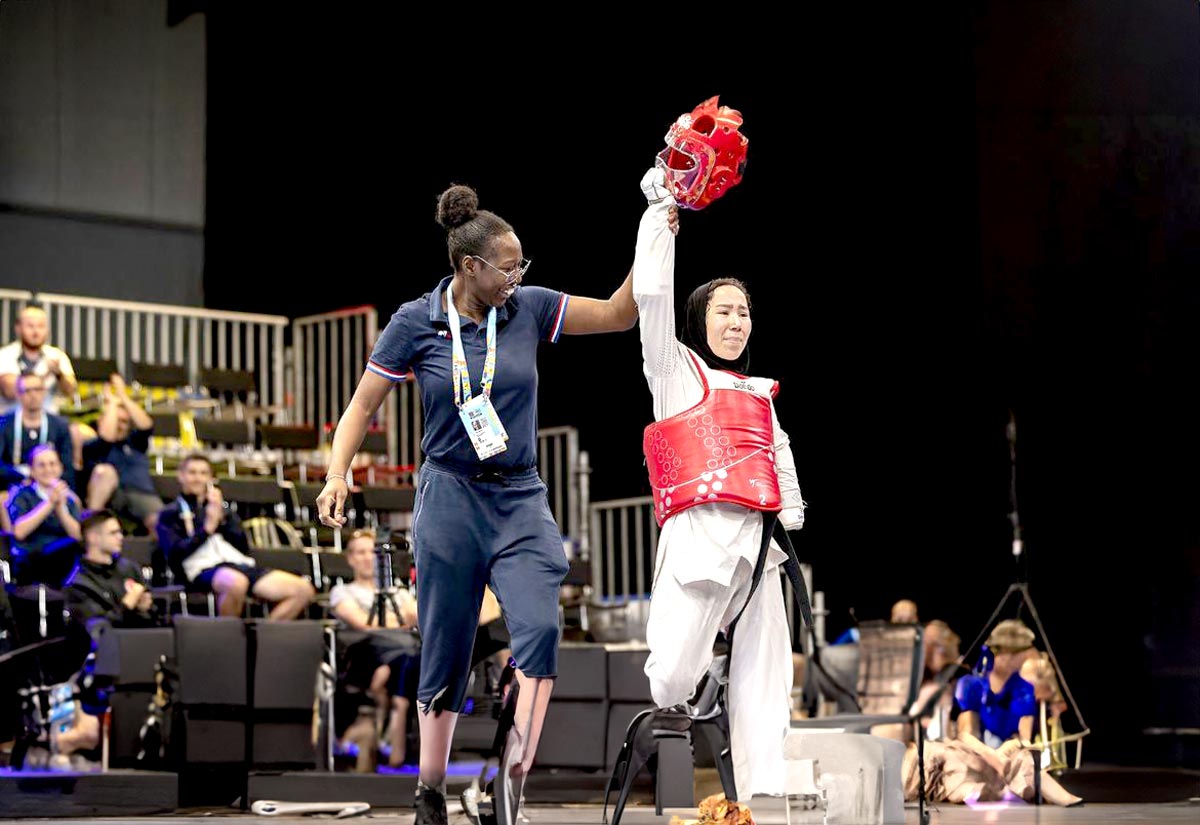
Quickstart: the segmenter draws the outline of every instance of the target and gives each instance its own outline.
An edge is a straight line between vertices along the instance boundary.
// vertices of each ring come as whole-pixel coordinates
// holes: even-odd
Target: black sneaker
[[[416,812],[415,825],[448,825],[448,814],[445,798],[443,794],[434,789],[425,787],[418,787],[414,805]]]

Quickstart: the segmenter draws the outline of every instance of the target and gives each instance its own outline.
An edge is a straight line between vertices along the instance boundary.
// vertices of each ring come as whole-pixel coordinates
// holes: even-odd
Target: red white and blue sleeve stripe
[[[555,317],[548,336],[547,340],[552,343],[557,342],[561,334],[565,318],[565,315],[570,296],[565,293],[561,293],[559,302]]]
[[[400,372],[384,367],[373,361],[368,360],[367,369],[372,372],[392,381],[397,382],[406,380],[409,376],[409,372]]]

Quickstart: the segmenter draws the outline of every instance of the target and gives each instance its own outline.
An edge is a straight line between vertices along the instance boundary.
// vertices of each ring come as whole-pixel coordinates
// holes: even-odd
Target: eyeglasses
[[[504,275],[506,287],[520,282],[523,278],[523,276],[531,264],[531,260],[523,258],[516,266],[506,270],[495,266],[480,256],[474,255],[473,257],[484,263],[491,268]]]

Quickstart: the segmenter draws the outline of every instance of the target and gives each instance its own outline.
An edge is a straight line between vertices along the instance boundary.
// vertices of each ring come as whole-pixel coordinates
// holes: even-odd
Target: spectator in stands
[[[63,479],[73,490],[75,479],[75,469],[72,462],[73,448],[69,422],[64,418],[47,411],[45,407],[45,379],[41,376],[31,373],[17,377],[16,388],[19,406],[0,416],[0,481],[4,489],[21,482],[29,476],[29,457],[34,447],[44,444],[53,445],[63,463]]]
[[[1040,652],[1025,660],[1020,669],[1021,678],[1033,686],[1035,698],[1038,703],[1044,703],[1046,708],[1046,725],[1041,740],[1050,742],[1051,763],[1050,768],[1055,769],[1067,767],[1066,743],[1062,739],[1065,732],[1061,716],[1068,708],[1056,671],[1048,653]]]
[[[138,565],[120,556],[123,539],[122,526],[114,511],[103,510],[87,514],[81,524],[84,547],[83,555],[64,586],[68,610],[75,625],[87,632],[94,652],[102,634],[112,627],[150,627],[157,624],[157,614],[146,582]],[[60,731],[57,724],[53,731],[55,756],[51,763],[64,768],[78,766],[80,756],[98,758],[96,751],[100,743],[100,717],[107,707],[106,692],[92,688],[73,699],[73,718],[68,729]],[[82,674],[90,669],[86,663]]]
[[[911,624],[919,622],[916,602],[906,599],[901,599],[893,604],[889,616],[889,621],[894,624]],[[836,645],[857,644],[861,638],[857,627],[850,627],[839,635],[831,644]]]
[[[144,527],[152,534],[163,503],[152,484],[147,453],[154,424],[151,416],[130,397],[124,381],[120,375],[114,374],[104,389],[102,411],[96,427],[97,437],[83,446],[87,505],[92,510],[108,508]]]
[[[214,482],[212,465],[203,454],[191,454],[178,467],[181,495],[160,513],[157,528],[158,545],[179,582],[186,581],[198,589],[211,591],[216,594],[219,614],[223,616],[242,616],[246,598],[250,594],[271,604],[270,619],[294,619],[304,614],[315,595],[315,590],[308,581],[291,573],[259,567],[250,556],[250,547],[239,516],[227,508],[219,487]]]
[[[58,588],[74,565],[79,553],[81,507],[79,499],[63,479],[63,466],[58,454],[51,444],[34,447],[29,456],[31,478],[28,482],[12,491],[7,506],[14,542],[12,553],[13,578],[17,585],[43,583]]]
[[[31,306],[21,310],[15,328],[19,339],[0,348],[0,411],[6,412],[17,405],[17,380],[20,375],[33,374],[42,377],[45,389],[45,407],[48,412],[57,414],[61,398],[69,396],[75,391],[76,381],[70,358],[63,351],[46,343],[48,336],[48,316],[43,308]]]
[[[956,672],[948,672],[947,668],[967,670],[960,665],[960,638],[943,620],[933,620],[926,625],[924,631],[924,670],[921,685],[910,712],[923,708],[939,689],[941,694],[928,716],[921,719],[928,739],[953,738],[956,715],[951,684],[957,676]]]
[[[366,691],[374,703],[375,713],[371,723],[373,736],[360,740],[360,770],[369,769],[370,761],[363,756],[361,742],[377,741],[390,705],[389,741],[391,746],[389,765],[399,768],[405,761],[409,710],[415,700],[419,675],[419,645],[415,636],[407,638],[393,634],[373,634],[373,638],[353,646],[346,654],[351,663],[346,674],[353,685]],[[342,627],[360,631],[374,631],[383,628],[415,628],[418,616],[416,600],[407,589],[398,586],[391,593],[400,612],[399,618],[390,608],[381,615],[370,616],[376,600],[375,555],[375,533],[370,530],[355,530],[344,548],[344,557],[354,573],[353,581],[335,586],[330,593],[330,608]]]
[[[907,599],[901,599],[893,604],[890,613],[890,622],[893,624],[915,624],[919,622],[917,605],[914,601]]]
[[[156,610],[140,566],[120,556],[123,540],[122,526],[115,513],[108,509],[87,514],[81,523],[84,547],[83,555],[64,585],[67,607],[73,621],[86,629],[94,644],[108,627],[147,627],[157,624]]]
[[[1007,740],[1018,736],[1022,742],[1031,742],[1036,706],[1034,687],[1021,678],[1019,671],[1025,660],[1037,654],[1033,647],[1034,633],[1022,621],[1013,619],[999,622],[989,635],[979,673],[959,679],[955,692],[956,702],[961,711],[958,718],[959,737],[969,733],[995,749]]]

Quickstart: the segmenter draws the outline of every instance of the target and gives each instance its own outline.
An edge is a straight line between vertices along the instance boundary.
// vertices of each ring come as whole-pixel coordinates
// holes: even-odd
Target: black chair
[[[116,360],[110,359],[72,358],[72,365],[78,382],[107,383],[112,375],[120,372]]]
[[[375,486],[363,486],[352,492],[358,509],[368,524],[378,530],[383,522],[382,516],[389,513],[411,513],[414,507],[416,492],[415,487]]]
[[[181,492],[181,486],[176,475],[156,474],[151,474],[151,479],[156,492],[164,502],[170,502],[177,498]]]
[[[275,516],[276,507],[283,503],[283,492],[274,478],[260,478],[242,477],[238,478],[223,478],[218,482],[225,501],[229,502],[243,519],[256,515]]]
[[[189,383],[186,366],[180,365],[171,365],[153,364],[135,361],[130,364],[130,379],[143,387],[152,387],[174,389],[186,387]]]
[[[241,619],[176,616],[174,620],[176,671],[178,675],[178,687],[173,698],[178,714],[172,723],[173,738],[179,737],[178,754],[181,768],[192,769],[202,763],[245,763],[247,759],[248,685],[247,672],[247,626]]]
[[[134,562],[142,569],[153,569],[153,557],[157,544],[155,538],[148,536],[125,536],[122,543],[121,556]]]
[[[379,481],[378,476],[384,474],[395,477],[399,468],[391,467],[388,463],[389,456],[388,433],[381,429],[368,430],[359,449],[359,454],[368,454],[377,458],[366,466],[364,471],[356,471],[356,477],[364,477],[367,484],[374,485]],[[405,468],[404,474],[397,477],[397,481],[408,480],[411,472],[410,468]]]
[[[251,423],[245,420],[199,418],[194,421],[197,439],[206,445],[212,447],[223,446],[227,447],[242,446],[250,446],[254,444],[254,438]]]
[[[287,426],[263,424],[258,427],[258,432],[261,438],[262,446],[267,449],[294,450],[315,450],[320,448],[320,441],[317,429],[313,426]]]
[[[415,487],[369,486],[364,485],[359,488],[358,492],[361,497],[363,506],[366,510],[374,512],[412,512],[415,503],[416,491]]]
[[[289,426],[261,424],[257,429],[262,449],[274,452],[276,456],[276,478],[282,483],[286,477],[284,465],[297,465],[300,481],[307,481],[308,457],[320,447],[319,433],[314,426]],[[297,461],[296,452],[301,453]]]
[[[72,363],[77,383],[73,399],[74,410],[62,410],[62,414],[76,414],[97,410],[101,403],[101,386],[106,384],[114,373],[119,373],[117,362],[113,359],[72,358]]]
[[[156,437],[173,438],[181,438],[181,428],[179,414],[173,411],[167,412],[154,411],[150,413],[154,423],[153,428],[153,435]]]
[[[222,405],[229,404],[233,406],[235,418],[245,417],[245,407],[250,403],[250,398],[256,394],[257,386],[254,373],[249,371],[217,368],[202,368],[199,379],[200,385],[207,390],[210,396],[220,401]]]
[[[374,455],[381,455],[386,456],[388,453],[388,440],[386,431],[379,429],[373,429],[366,432],[358,452],[370,453]]]
[[[287,572],[303,577],[311,577],[313,570],[313,563],[306,551],[288,547],[251,547],[250,555],[261,567]]]

